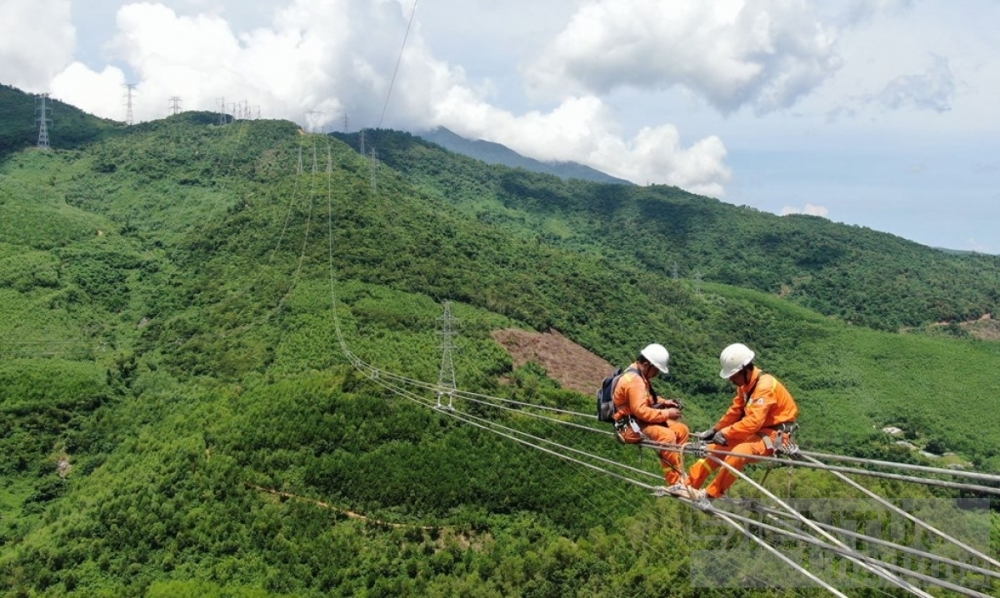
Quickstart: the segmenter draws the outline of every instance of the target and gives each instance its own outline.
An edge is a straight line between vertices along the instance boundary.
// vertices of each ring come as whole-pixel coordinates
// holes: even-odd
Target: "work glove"
[[[676,420],[682,418],[681,409],[674,407],[670,407],[665,409],[668,419],[672,420]]]
[[[712,439],[716,435],[717,431],[714,427],[710,429],[699,433],[696,436],[699,440],[708,441]]]
[[[722,446],[727,446],[727,439],[725,435],[721,432],[716,432],[712,440],[712,443]]]

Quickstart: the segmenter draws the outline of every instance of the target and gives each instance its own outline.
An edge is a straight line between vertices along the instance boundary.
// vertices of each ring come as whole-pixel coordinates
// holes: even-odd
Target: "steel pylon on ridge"
[[[453,410],[453,396],[457,386],[452,352],[454,347],[453,340],[457,335],[452,326],[458,321],[451,315],[450,301],[444,301],[444,315],[440,318],[443,322],[441,334],[443,338],[442,347],[442,358],[439,373],[436,408],[445,408]],[[448,406],[443,406],[441,400],[444,395],[448,396]]]

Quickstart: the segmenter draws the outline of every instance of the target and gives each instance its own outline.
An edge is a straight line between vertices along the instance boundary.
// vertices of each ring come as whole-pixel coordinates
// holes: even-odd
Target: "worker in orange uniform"
[[[621,376],[614,389],[613,398],[616,410],[615,416],[616,428],[622,441],[634,445],[645,439],[664,444],[684,444],[689,439],[689,428],[677,420],[681,419],[681,404],[675,400],[667,400],[657,397],[651,386],[651,380],[661,373],[668,374],[669,352],[661,344],[650,344],[642,350],[636,360]],[[659,455],[667,486],[672,485],[681,481],[683,473],[683,464],[679,453],[661,449]]]
[[[737,392],[729,409],[712,428],[696,435],[699,439],[710,442],[708,450],[720,450],[747,456],[724,456],[723,461],[741,472],[746,464],[755,462],[754,456],[771,456],[777,443],[786,441],[794,426],[798,413],[797,405],[788,390],[772,375],[763,373],[753,362],[756,354],[745,345],[737,343],[727,346],[720,355],[721,377],[730,381],[737,387]],[[667,489],[670,493],[695,499],[722,497],[737,477],[725,466],[706,489],[701,489],[709,475],[721,465],[708,457],[699,460],[690,468],[686,485],[680,484]]]

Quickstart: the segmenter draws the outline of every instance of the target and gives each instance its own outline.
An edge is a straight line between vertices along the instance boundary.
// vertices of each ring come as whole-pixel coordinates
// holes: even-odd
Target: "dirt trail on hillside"
[[[537,363],[546,369],[550,378],[559,382],[563,388],[574,390],[589,395],[594,393],[604,379],[614,368],[611,364],[580,346],[553,329],[545,333],[538,333],[515,329],[495,330],[490,336],[506,349],[511,356],[516,368],[530,361]]]

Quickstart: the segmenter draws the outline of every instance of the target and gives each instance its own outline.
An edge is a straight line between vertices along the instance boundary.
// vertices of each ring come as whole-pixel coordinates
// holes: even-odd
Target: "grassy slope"
[[[969,454],[988,459],[998,428],[983,429],[981,414],[998,412],[984,376],[1000,363],[995,344],[894,335],[852,328],[768,295],[710,284],[699,297],[688,284],[609,264],[602,258],[515,237],[462,215],[383,168],[376,198],[368,192],[368,166],[344,146],[333,144],[333,177],[292,176],[298,148],[319,143],[319,171],[323,173],[325,143],[280,122],[214,128],[188,118],[153,123],[79,153],[20,153],[0,166],[0,209],[23,215],[26,198],[48,196],[0,258],[25,262],[0,281],[2,306],[34,305],[3,321],[2,336],[17,337],[32,329],[41,340],[82,339],[86,348],[53,361],[24,352],[5,364],[9,388],[46,387],[39,379],[62,377],[79,389],[55,393],[85,399],[32,409],[20,392],[2,396],[2,412],[13,427],[44,423],[39,444],[23,444],[25,435],[4,435],[4,449],[26,457],[24,469],[3,474],[11,482],[0,527],[0,581],[52,595],[192,592],[339,594],[412,592],[454,594],[470,588],[483,595],[562,591],[586,595],[638,588],[647,594],[686,593],[682,555],[669,559],[670,530],[638,553],[620,533],[605,537],[598,525],[641,527],[679,521],[676,505],[659,503],[632,521],[622,519],[646,499],[636,492],[497,438],[439,419],[353,376],[337,351],[331,321],[325,232],[327,188],[332,189],[335,260],[344,327],[352,349],[374,363],[430,381],[437,379],[439,298],[452,298],[463,327],[456,363],[462,387],[589,411],[590,398],[560,391],[530,371],[513,372],[514,388],[496,383],[511,365],[487,333],[506,325],[554,326],[608,358],[623,364],[646,338],[662,339],[676,354],[671,390],[689,399],[692,425],[707,424],[729,399],[715,372],[717,347],[737,337],[759,348],[764,365],[787,380],[805,408],[803,440],[812,446],[855,449],[883,442],[870,428],[906,404],[914,426],[945,430],[945,444],[963,449],[970,430],[982,435]],[[245,483],[285,489],[396,522],[444,522],[456,537],[415,530],[380,531],[345,521],[342,514],[299,503],[274,503]],[[938,385],[904,384],[921,363],[982,412],[942,412]],[[515,419],[517,426],[629,461],[635,453]],[[53,478],[58,444],[78,467],[65,483]],[[795,486],[814,493],[826,482],[804,474]]]

